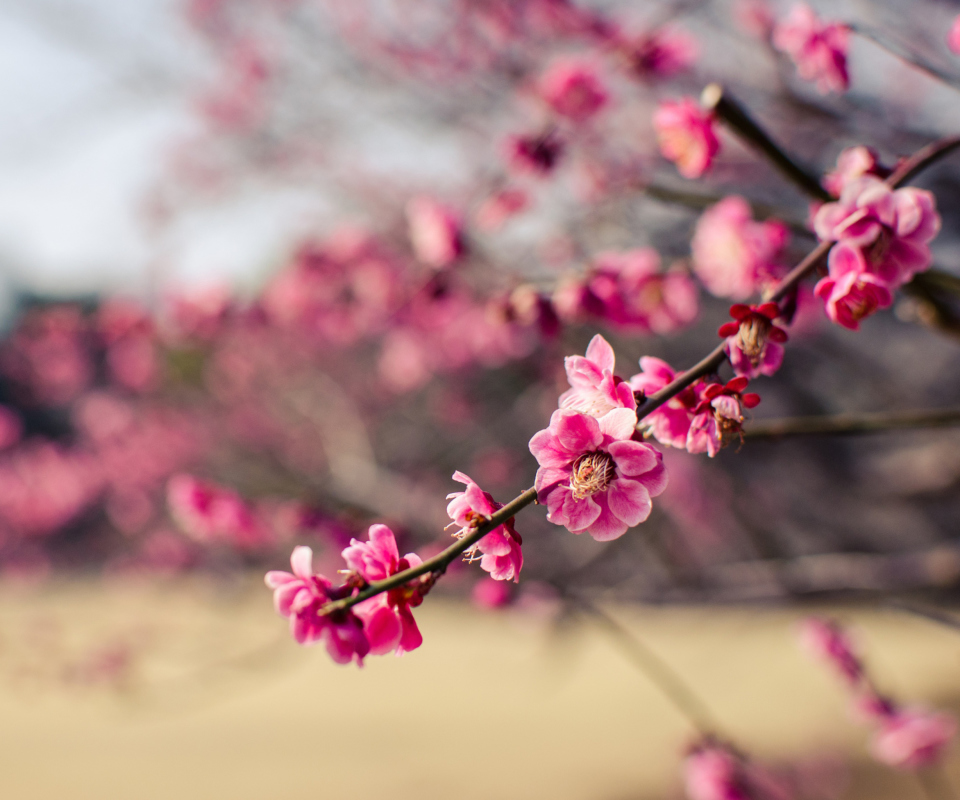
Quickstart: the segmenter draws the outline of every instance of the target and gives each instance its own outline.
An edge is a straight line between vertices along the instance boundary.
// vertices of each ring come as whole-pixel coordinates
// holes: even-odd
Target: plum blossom
[[[693,750],[687,757],[684,763],[684,779],[687,796],[692,800],[752,800],[753,794],[748,786],[741,759],[722,746],[708,743]]]
[[[632,40],[625,39],[618,48],[626,60],[629,70],[638,77],[645,79],[670,77],[686,70],[696,61],[698,54],[698,46],[695,38],[682,30],[666,28],[650,31]]]
[[[789,232],[784,223],[774,220],[754,222],[749,202],[739,196],[733,195],[725,198],[705,211],[698,221],[691,243],[694,272],[710,293],[740,301],[747,298],[777,278],[784,270],[779,258],[789,239]]]
[[[411,243],[416,256],[422,263],[438,269],[448,267],[459,259],[465,251],[460,217],[451,209],[426,196],[411,198],[407,205],[406,212]]]
[[[226,544],[243,549],[252,549],[262,547],[272,541],[272,535],[253,509],[236,493],[210,481],[204,481],[187,474],[177,474],[170,478],[167,485],[167,502],[171,514],[185,534],[196,541],[207,544]]]
[[[640,420],[640,425],[643,430],[662,444],[682,449],[686,447],[689,430],[694,414],[694,410],[700,401],[697,385],[686,388]],[[629,383],[632,390],[646,396],[651,395],[667,386],[680,375],[664,361],[654,357],[647,356],[640,359],[641,372],[631,377]]]
[[[537,433],[530,441],[530,449],[540,465],[535,482],[539,502],[547,504],[547,520],[578,534],[587,531],[598,542],[617,538],[649,516],[652,507],[651,498],[663,492],[667,482],[661,454],[649,445],[631,440],[635,430],[636,414],[632,409],[620,408],[609,412],[599,420],[578,412],[560,409],[553,413],[548,428]]]
[[[665,158],[675,163],[681,176],[692,179],[699,178],[710,168],[714,156],[719,152],[720,144],[714,129],[714,116],[712,112],[702,109],[693,98],[687,97],[677,101],[662,101],[653,116],[653,122],[661,152]]]
[[[493,232],[501,228],[507,221],[527,208],[531,202],[527,193],[522,190],[507,188],[496,193],[486,200],[477,211],[476,218],[477,226],[482,230]]]
[[[824,23],[806,3],[796,3],[787,17],[776,25],[772,39],[774,46],[791,57],[796,64],[801,79],[815,82],[821,94],[833,92],[843,93],[850,86],[846,62],[848,45],[849,29],[840,23]]]
[[[956,719],[947,713],[915,708],[894,711],[882,721],[871,742],[871,752],[878,761],[902,769],[916,769],[938,763],[946,748],[955,736],[957,729]]]
[[[483,555],[479,556],[481,569],[489,573],[494,580],[519,582],[519,574],[523,566],[522,539],[513,526],[515,519],[511,518],[491,531],[465,552],[465,558],[475,560],[477,551]],[[448,494],[447,514],[461,529],[457,534],[461,538],[480,525],[502,507],[489,493],[482,490],[468,475],[458,471],[453,476],[454,480],[466,485],[466,491]]]
[[[312,573],[312,548],[299,546],[292,551],[291,562],[292,573],[281,571],[269,571],[265,577],[265,584],[274,591],[274,602],[277,612],[290,620],[292,636],[299,644],[311,644],[322,640],[331,658],[338,664],[346,664],[355,661],[361,667],[364,658],[370,651],[370,645],[364,631],[364,624],[352,608],[323,614],[318,613],[328,603],[348,595],[354,590],[350,587],[335,588],[325,576]]]
[[[930,266],[932,258],[928,244],[940,231],[941,219],[936,209],[936,202],[932,192],[909,187],[894,190],[876,176],[867,175],[846,183],[838,201],[821,206],[815,217],[814,226],[819,239],[843,242],[861,249],[874,275],[892,288],[896,288]]]
[[[743,418],[743,408],[754,408],[760,401],[759,396],[753,393],[743,394],[748,382],[745,377],[737,377],[723,385],[713,382],[703,389],[700,402],[694,409],[694,416],[691,421],[685,448],[691,453],[707,452],[709,456],[713,457],[736,437],[741,435]]]
[[[586,61],[562,59],[554,62],[540,78],[538,85],[539,94],[556,113],[576,123],[582,123],[594,116],[607,104],[609,99],[607,91],[595,67]]]
[[[782,344],[787,341],[787,332],[772,323],[780,314],[780,310],[776,303],[765,303],[758,306],[754,305],[734,304],[729,311],[735,321],[726,323],[719,328],[719,335],[727,338],[725,351],[736,374],[751,379],[763,375],[773,375],[781,366],[784,353]]]
[[[836,168],[832,171],[827,173],[822,180],[822,185],[832,195],[839,198],[848,183],[865,175],[872,175],[884,178],[890,171],[880,165],[877,153],[871,148],[860,145],[854,147],[846,148],[839,154]]]
[[[889,307],[893,301],[889,285],[870,271],[862,250],[842,242],[832,249],[828,260],[829,275],[818,282],[814,290],[816,295],[824,300],[827,316],[835,323],[852,330],[858,330],[860,321],[879,309]]]
[[[817,617],[810,617],[803,622],[800,628],[800,642],[813,657],[831,664],[848,684],[855,687],[863,681],[865,674],[862,662],[856,651],[852,640],[843,628],[833,621]]]
[[[410,608],[419,606],[427,589],[422,581],[408,583],[359,603],[353,608],[363,623],[363,628],[369,642],[371,653],[378,655],[393,651],[400,655],[418,648],[422,642],[422,637]],[[400,557],[394,533],[386,525],[377,524],[370,526],[367,543],[352,538],[350,545],[341,552],[349,568],[367,582],[379,581],[423,563],[420,557],[412,553]]]
[[[570,356],[565,358],[564,365],[571,388],[559,397],[559,407],[580,412],[598,418],[617,408],[636,409],[636,401],[630,385],[613,374],[615,355],[611,345],[598,333],[591,340],[584,356]]]
[[[555,130],[549,130],[544,134],[532,136],[509,136],[505,143],[504,150],[509,168],[516,174],[527,174],[541,177],[551,174],[564,153],[564,143]]]

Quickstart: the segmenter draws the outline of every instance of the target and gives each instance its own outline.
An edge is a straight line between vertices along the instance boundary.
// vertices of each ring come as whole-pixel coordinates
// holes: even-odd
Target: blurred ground
[[[301,799],[340,796],[410,798],[591,798],[617,800],[678,796],[679,750],[692,739],[686,723],[599,632],[577,624],[558,634],[542,616],[481,612],[453,602],[429,602],[418,613],[426,645],[406,658],[371,658],[363,670],[333,666],[321,650],[296,648],[270,606],[269,593],[251,583],[228,588],[191,584],[117,584],[107,586],[71,584],[0,592],[0,797],[20,800],[110,798]],[[702,694],[732,737],[758,757],[781,762],[843,752],[853,759],[847,798],[923,798],[917,780],[868,765],[864,731],[848,716],[839,686],[795,647],[794,611],[714,608],[656,609],[629,608],[615,612]],[[841,619],[855,622],[880,686],[907,700],[948,704],[959,699],[960,633],[894,611],[841,609]],[[954,756],[948,769],[953,783],[960,786],[960,764]],[[124,646],[135,655],[125,668]]]

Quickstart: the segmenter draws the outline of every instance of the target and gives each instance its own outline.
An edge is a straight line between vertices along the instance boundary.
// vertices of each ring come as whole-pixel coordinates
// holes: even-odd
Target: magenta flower
[[[844,149],[838,156],[836,169],[826,174],[822,180],[822,185],[832,195],[839,198],[848,183],[866,175],[885,177],[890,172],[879,164],[878,156],[872,148],[861,145]]]
[[[549,106],[558,114],[576,123],[583,123],[599,112],[608,102],[608,94],[594,66],[584,61],[563,59],[554,62],[540,78],[538,86],[540,95]]]
[[[947,36],[947,45],[951,52],[957,55],[960,55],[960,14],[953,21]]]
[[[481,553],[480,565],[494,580],[519,582],[519,574],[523,566],[522,539],[514,528],[514,517],[496,527],[465,552],[465,557],[474,561],[477,552]],[[458,471],[453,474],[453,479],[466,485],[466,491],[448,494],[447,514],[461,529],[458,533],[459,539],[483,523],[503,506],[488,493],[482,490],[468,475]]]
[[[504,149],[508,165],[515,174],[529,174],[541,177],[551,174],[563,155],[564,145],[558,134],[552,129],[539,136],[511,136],[507,138]]]
[[[465,251],[461,228],[462,224],[458,214],[429,197],[421,196],[413,198],[408,202],[406,210],[411,243],[416,257],[423,263],[431,267],[440,268],[448,267],[460,258]]]
[[[681,176],[692,179],[699,178],[708,170],[721,145],[714,131],[714,113],[702,109],[693,98],[686,97],[678,101],[662,101],[652,118],[661,152],[665,158],[675,163]]]
[[[877,276],[870,271],[862,251],[855,246],[842,243],[832,248],[828,261],[830,274],[818,282],[814,290],[816,295],[824,300],[826,313],[832,321],[852,330],[858,330],[860,321],[877,310],[891,306],[892,298],[889,286]]]
[[[687,796],[692,800],[753,800],[754,794],[750,789],[741,759],[722,746],[715,744],[707,744],[693,750],[687,757],[684,763],[684,779]]]
[[[291,554],[292,573],[281,571],[269,571],[265,577],[265,584],[274,591],[274,604],[279,614],[290,619],[292,636],[299,644],[311,644],[322,640],[331,658],[338,664],[345,664],[355,660],[361,667],[363,659],[371,650],[361,619],[350,609],[321,615],[319,611],[328,603],[348,595],[352,590],[349,586],[335,589],[327,578],[312,572],[312,551],[309,547],[297,546]]]
[[[736,375],[751,379],[763,375],[773,375],[781,366],[784,353],[782,345],[788,338],[787,332],[772,323],[781,313],[776,303],[765,303],[758,306],[754,305],[734,304],[729,310],[735,321],[726,323],[718,329],[719,336],[727,337],[725,351]]]
[[[839,241],[861,248],[872,273],[893,289],[911,279],[914,274],[928,268],[932,260],[928,243],[939,233],[941,222],[932,192],[910,187],[894,190],[878,178],[868,175],[847,183],[838,201],[821,206],[814,219],[815,232],[823,240]]]
[[[775,47],[790,56],[797,65],[799,76],[804,80],[816,82],[818,90],[823,94],[834,92],[842,93],[850,86],[846,62],[849,30],[846,26],[836,23],[826,23],[819,19],[811,8],[804,3],[798,3],[793,6],[789,15],[775,27],[772,40]]]
[[[853,687],[857,687],[863,682],[865,675],[863,665],[849,636],[836,622],[817,617],[810,617],[802,623],[800,630],[800,642],[812,656],[833,666],[844,680]]]
[[[598,254],[587,276],[587,285],[591,294],[602,305],[601,319],[612,327],[625,332],[667,334],[693,322],[698,313],[697,289],[689,275],[680,271],[661,272],[659,254],[653,248],[639,248],[623,252],[608,251]]]
[[[235,492],[208,481],[203,481],[186,474],[178,474],[170,478],[167,485],[167,501],[171,515],[186,535],[202,544],[226,544],[242,549],[255,549],[271,542],[273,537],[266,526],[251,507]]]
[[[652,508],[651,497],[661,494],[667,483],[661,454],[649,445],[631,440],[636,427],[636,414],[632,409],[620,408],[609,412],[599,420],[581,413],[560,409],[553,413],[549,428],[536,433],[530,441],[530,449],[540,465],[535,479],[539,502],[547,504],[547,520],[578,534],[587,531],[597,542],[615,539],[648,517]]]
[[[700,402],[693,410],[694,415],[689,428],[686,444],[686,449],[691,453],[707,452],[710,458],[715,457],[720,450],[742,435],[743,408],[754,408],[760,401],[759,396],[753,393],[743,394],[748,382],[745,377],[736,377],[724,384],[713,383],[706,386],[702,391]]]
[[[697,223],[691,243],[694,272],[709,292],[717,296],[740,300],[748,298],[778,277],[784,270],[779,258],[789,239],[789,232],[785,225],[775,220],[754,222],[749,202],[739,196],[731,195],[704,211]]]
[[[599,418],[616,408],[636,409],[636,401],[630,385],[613,374],[615,355],[611,345],[598,333],[590,341],[584,357],[578,356],[567,357],[564,362],[568,380],[572,388],[563,393],[559,399],[559,407],[580,412]]]
[[[683,390],[638,422],[642,429],[662,444],[678,448],[685,448],[690,427],[694,414],[693,409],[700,403],[696,385]],[[639,362],[642,372],[630,377],[629,384],[632,390],[648,397],[668,385],[679,376],[666,362],[654,357],[642,357]]]
[[[632,73],[642,79],[670,77],[686,70],[696,61],[698,54],[698,46],[695,38],[682,30],[664,28],[648,32],[632,40],[624,40],[618,48],[622,53]]]
[[[895,711],[882,722],[871,743],[871,752],[878,761],[902,769],[915,769],[932,765],[939,762],[946,748],[956,734],[957,724],[955,717],[947,713],[914,708]]]
[[[419,583],[412,582],[380,594],[355,606],[356,615],[363,621],[364,631],[369,641],[371,653],[378,655],[393,651],[400,655],[418,648],[422,642],[422,636],[410,609],[421,604],[424,592]],[[380,523],[370,526],[367,543],[352,538],[350,545],[341,552],[348,567],[368,582],[379,581],[422,563],[420,557],[412,553],[400,558],[394,534],[390,528]]]

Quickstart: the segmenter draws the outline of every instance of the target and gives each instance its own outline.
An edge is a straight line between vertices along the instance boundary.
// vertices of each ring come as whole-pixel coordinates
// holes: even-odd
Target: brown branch
[[[922,148],[910,157],[901,163],[885,181],[890,187],[897,188],[909,181],[921,171],[952,152],[960,146],[960,136],[953,136],[940,139]]]
[[[842,414],[826,416],[808,416],[755,421],[744,427],[744,438],[751,441],[774,440],[787,436],[804,435],[854,435],[898,430],[947,427],[960,424],[960,407],[943,409],[853,414]]]

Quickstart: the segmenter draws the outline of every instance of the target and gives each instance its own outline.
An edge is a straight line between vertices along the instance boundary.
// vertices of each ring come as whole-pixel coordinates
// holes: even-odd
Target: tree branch
[[[855,435],[896,430],[945,427],[960,424],[960,407],[941,409],[870,413],[808,416],[756,421],[744,427],[744,438],[751,441],[774,440],[787,436],[804,435]]]

